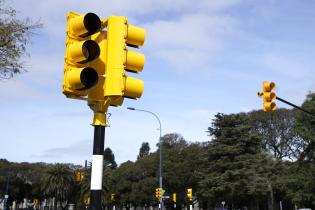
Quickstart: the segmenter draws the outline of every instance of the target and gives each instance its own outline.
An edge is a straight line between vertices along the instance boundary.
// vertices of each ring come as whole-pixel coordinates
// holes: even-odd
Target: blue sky
[[[129,23],[145,28],[147,32],[147,39],[140,51],[146,55],[146,62],[143,72],[133,76],[145,81],[145,89],[142,98],[136,101],[126,99],[122,107],[108,109],[111,115],[109,121],[110,127],[106,129],[105,146],[112,149],[119,163],[129,160],[135,160],[142,142],[147,141],[155,151],[159,133],[158,123],[154,117],[146,113],[126,110],[130,106],[155,112],[160,118],[162,123],[162,134],[177,132],[189,141],[206,141],[210,139],[205,132],[210,125],[214,114],[218,112],[233,113],[261,109],[263,101],[255,94],[261,89],[262,81],[273,81],[277,83],[276,95],[299,105],[303,102],[307,93],[315,90],[314,58],[315,50],[315,18],[314,13],[315,1],[297,0],[201,0],[197,1],[181,0],[125,0],[105,1],[93,0],[87,1],[7,0],[9,4],[18,10],[20,17],[29,17],[33,20],[40,20],[45,26],[36,33],[27,51],[32,55],[25,59],[29,72],[19,75],[10,81],[0,81],[1,133],[0,157],[11,161],[46,162],[71,162],[84,165],[84,160],[90,160],[92,156],[93,128],[90,124],[93,118],[93,114],[84,101],[66,99],[61,92],[63,72],[65,37],[65,18],[68,11],[80,13],[93,12],[103,18],[113,15],[128,16]],[[277,107],[286,107],[283,103],[278,102]]]

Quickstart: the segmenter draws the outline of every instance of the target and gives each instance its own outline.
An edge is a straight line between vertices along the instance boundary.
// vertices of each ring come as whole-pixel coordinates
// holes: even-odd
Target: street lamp
[[[137,109],[133,107],[127,107],[127,109],[135,111],[140,111],[148,113],[154,116],[158,121],[160,127],[159,130],[160,131],[159,142],[160,155],[159,170],[160,175],[159,178],[159,186],[162,190],[162,198],[160,200],[160,208],[163,210],[163,194],[164,194],[162,182],[162,159],[162,139],[161,141],[162,133],[162,129],[161,122],[159,118],[156,114],[152,112],[147,110]]]

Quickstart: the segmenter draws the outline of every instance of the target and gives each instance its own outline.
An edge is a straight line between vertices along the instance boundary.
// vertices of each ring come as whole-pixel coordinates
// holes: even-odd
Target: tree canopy
[[[315,209],[315,185],[314,140],[314,118],[297,110],[279,109],[271,113],[265,113],[261,110],[245,113],[227,114],[219,113],[208,123],[209,142],[190,142],[178,133],[170,133],[162,136],[163,172],[163,182],[164,196],[170,198],[163,200],[167,209],[173,208],[172,194],[177,193],[177,210],[188,205],[187,194],[187,188],[193,188],[193,204],[211,210],[219,207],[222,201],[226,202],[227,209],[278,210],[281,201],[282,209],[291,210],[304,207]],[[90,176],[91,170],[90,165],[86,168],[69,164],[21,163],[12,163],[3,159],[0,162],[0,187],[4,190],[9,179],[9,190],[10,198],[19,201],[25,198],[37,198],[41,200],[48,197],[55,196],[61,203],[74,202],[80,207],[84,207],[84,199],[89,196]],[[152,152],[148,143],[144,142],[139,149],[139,154],[134,161],[127,161],[117,165],[113,151],[109,147],[104,150],[103,205],[109,207],[113,205],[128,208],[132,206],[158,206],[158,200],[155,196],[155,189],[159,187],[159,144]],[[302,106],[311,112],[315,112],[315,94],[309,94]],[[84,179],[79,182],[73,182],[74,172],[78,170],[84,172]],[[113,192],[116,196],[114,201],[110,198]],[[47,186],[44,195],[42,186]],[[0,190],[1,196],[6,192]]]
[[[22,20],[17,17],[17,12],[14,8],[7,6],[5,0],[0,0],[0,79],[7,79],[11,78],[16,74],[20,73],[26,70],[24,60],[23,62],[23,57],[28,55],[26,48],[31,41],[31,37],[37,29],[43,26],[39,21],[33,22],[29,19]]]

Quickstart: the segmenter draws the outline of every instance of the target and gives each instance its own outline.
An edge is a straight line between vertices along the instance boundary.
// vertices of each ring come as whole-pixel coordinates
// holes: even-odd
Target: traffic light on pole
[[[75,181],[78,182],[82,182],[84,178],[84,172],[82,171],[75,171]]]
[[[276,94],[273,92],[272,91],[276,86],[277,85],[273,82],[263,82],[263,103],[264,111],[267,112],[276,110],[276,103],[272,102],[272,101],[276,99]]]
[[[155,196],[159,201],[162,197],[162,188],[156,188],[155,191]]]
[[[136,99],[141,97],[144,88],[144,84],[142,80],[127,76],[126,71],[137,73],[143,70],[145,59],[144,55],[140,53],[128,50],[127,46],[138,47],[143,45],[145,40],[145,30],[141,28],[128,24],[127,18],[122,16],[110,16],[107,21],[107,46],[106,73],[105,96],[110,97],[113,102],[116,101],[121,102],[111,105],[121,105],[123,98],[129,98]]]
[[[193,196],[192,192],[192,188],[188,188],[187,191],[187,197],[189,201],[192,201]]]
[[[91,35],[98,33],[101,29],[101,22],[98,16],[93,13],[88,13],[84,15],[77,14],[70,11],[67,16],[66,43],[65,58],[64,69],[63,92],[67,97],[74,98],[82,98],[83,96],[87,96],[88,92],[87,91],[97,85],[99,78],[97,71],[91,66],[91,62],[95,60],[99,57],[100,53],[100,48],[98,44],[93,40],[91,40]]]
[[[173,202],[176,203],[176,193],[173,193]]]
[[[116,194],[114,193],[112,193],[111,196],[111,201],[114,202],[115,200],[115,198]]]

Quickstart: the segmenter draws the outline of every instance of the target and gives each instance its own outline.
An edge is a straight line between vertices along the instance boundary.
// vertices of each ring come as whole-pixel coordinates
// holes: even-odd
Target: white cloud
[[[92,152],[92,144],[91,140],[83,140],[71,144],[67,146],[63,147],[59,147],[48,149],[42,152],[42,154],[38,155],[33,155],[34,158],[53,159],[61,160],[68,159],[72,159],[72,161],[79,157],[81,161],[82,160],[86,159],[90,159]]]
[[[220,50],[224,42],[224,38],[232,34],[236,27],[236,20],[227,16],[212,16],[201,14],[197,14],[195,15],[187,15],[175,20],[164,21],[158,20],[150,24],[144,26],[147,30],[148,37],[147,44],[152,54],[158,58],[160,58],[174,65],[180,69],[186,69],[193,68],[194,72],[199,68],[210,62],[215,55],[216,51]]]

